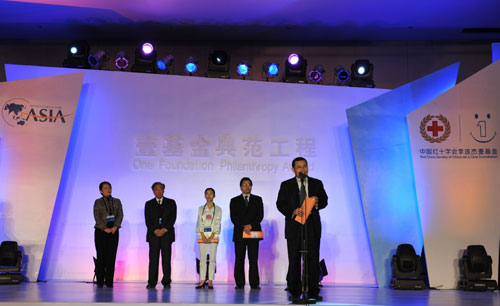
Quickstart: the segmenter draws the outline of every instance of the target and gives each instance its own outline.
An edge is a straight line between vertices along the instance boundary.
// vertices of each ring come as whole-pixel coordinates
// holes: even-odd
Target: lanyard
[[[104,196],[103,199],[106,211],[110,214],[108,215],[113,215],[113,198],[110,196],[108,201],[106,201],[106,199]],[[111,204],[109,208],[108,207],[108,203],[106,202],[111,202],[109,203]]]
[[[215,213],[216,207],[214,203],[214,210],[211,220],[210,227],[212,226],[214,218],[215,218]],[[207,205],[206,203],[203,208],[202,214],[202,218],[203,218],[205,209]]]

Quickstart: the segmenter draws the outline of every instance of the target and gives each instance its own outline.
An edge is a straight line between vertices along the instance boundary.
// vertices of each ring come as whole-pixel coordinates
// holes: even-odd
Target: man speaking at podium
[[[320,180],[308,176],[308,167],[307,160],[302,157],[297,157],[292,162],[292,170],[296,176],[281,183],[277,201],[277,208],[285,217],[285,237],[287,241],[288,258],[289,262],[287,278],[287,286],[293,300],[300,299],[302,292],[307,292],[306,297],[318,300],[320,300],[318,282],[319,284],[319,249],[321,233],[321,223],[319,211],[327,206],[328,197]],[[302,283],[301,276],[301,253],[305,241],[307,245],[307,287]],[[304,210],[300,208],[307,196],[314,202],[314,206],[304,225],[296,220],[303,221],[306,216]]]

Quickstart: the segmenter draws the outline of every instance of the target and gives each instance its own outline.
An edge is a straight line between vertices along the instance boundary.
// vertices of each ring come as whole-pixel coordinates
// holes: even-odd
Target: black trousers
[[[106,284],[108,286],[112,286],[113,284],[116,256],[119,239],[119,230],[116,231],[115,234],[109,234],[99,229],[95,229],[95,244],[97,257],[96,266],[96,274],[97,284],[100,285]]]
[[[289,292],[294,296],[298,296],[302,291],[302,256],[301,252],[302,246],[302,236],[299,231],[296,236],[291,238],[289,237],[287,241],[288,256],[289,262],[287,277],[287,284]],[[319,294],[318,279],[319,281],[319,250],[320,238],[313,235],[311,226],[308,230],[307,250],[308,250],[307,260],[308,276],[308,292],[309,296],[313,296]]]
[[[148,283],[149,285],[154,286],[158,283],[159,261],[160,254],[161,252],[163,277],[161,282],[164,286],[166,285],[170,285],[171,281],[171,248],[172,242],[164,236],[160,237],[149,237],[149,260]]]
[[[258,287],[260,283],[259,273],[258,268],[258,260],[259,244],[260,240],[256,239],[242,239],[242,240],[234,242],[235,248],[235,255],[234,278],[237,286],[242,288],[245,284],[245,279],[244,266],[246,251],[248,248],[249,266],[249,282],[251,287]]]

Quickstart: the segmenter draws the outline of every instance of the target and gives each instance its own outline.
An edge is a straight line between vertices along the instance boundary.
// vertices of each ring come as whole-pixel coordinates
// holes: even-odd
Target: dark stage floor
[[[126,303],[130,305],[139,305],[147,303],[169,303],[189,305],[204,304],[241,304],[284,305],[289,304],[283,285],[263,285],[260,290],[251,290],[248,286],[243,290],[235,290],[233,284],[214,284],[215,290],[206,289],[196,290],[194,284],[180,283],[173,283],[171,289],[163,290],[161,285],[157,286],[157,290],[147,290],[144,283],[129,282],[115,283],[114,289],[104,288],[98,288],[91,284],[79,282],[59,282],[54,281],[45,283],[25,283],[18,285],[0,285],[0,304],[31,305],[36,303],[66,305],[84,305],[92,303]],[[395,291],[391,289],[380,288],[324,286],[321,293],[325,300],[318,305],[452,305],[500,306],[500,294],[496,292],[465,292],[454,290]]]

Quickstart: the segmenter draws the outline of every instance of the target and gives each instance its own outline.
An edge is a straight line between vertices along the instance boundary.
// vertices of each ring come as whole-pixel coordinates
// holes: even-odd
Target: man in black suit
[[[289,262],[287,278],[287,283],[288,289],[293,299],[299,299],[302,291],[301,266],[301,250],[304,242],[302,232],[304,226],[307,232],[307,249],[308,253],[307,257],[308,277],[308,297],[320,300],[318,283],[319,275],[319,246],[321,234],[321,223],[319,210],[326,207],[328,198],[321,181],[317,179],[307,176],[308,172],[308,165],[306,160],[301,157],[296,157],[292,163],[292,170],[296,176],[281,183],[277,201],[277,208],[285,217],[285,237],[287,241],[288,258]],[[315,201],[315,206],[304,225],[294,220],[296,216],[303,217],[305,213],[300,208],[304,199],[307,195]]]
[[[244,265],[246,250],[248,247],[249,267],[249,282],[252,289],[260,289],[259,285],[260,281],[258,267],[258,259],[259,241],[262,239],[254,238],[243,238],[243,231],[250,235],[250,231],[262,231],[260,223],[263,219],[263,202],[261,197],[251,193],[253,183],[250,178],[245,177],[240,180],[240,187],[242,194],[231,199],[230,204],[230,212],[231,220],[234,225],[233,240],[235,247],[235,259],[234,276],[236,284],[236,289],[243,289],[245,284]]]
[[[176,202],[172,199],[167,198],[163,196],[165,187],[164,183],[156,182],[151,186],[155,197],[145,203],[145,220],[147,228],[147,241],[149,244],[149,254],[148,289],[154,289],[158,281],[159,258],[161,250],[163,277],[161,282],[165,288],[170,288],[171,278],[171,246],[175,239],[175,231],[174,226],[177,212]]]

